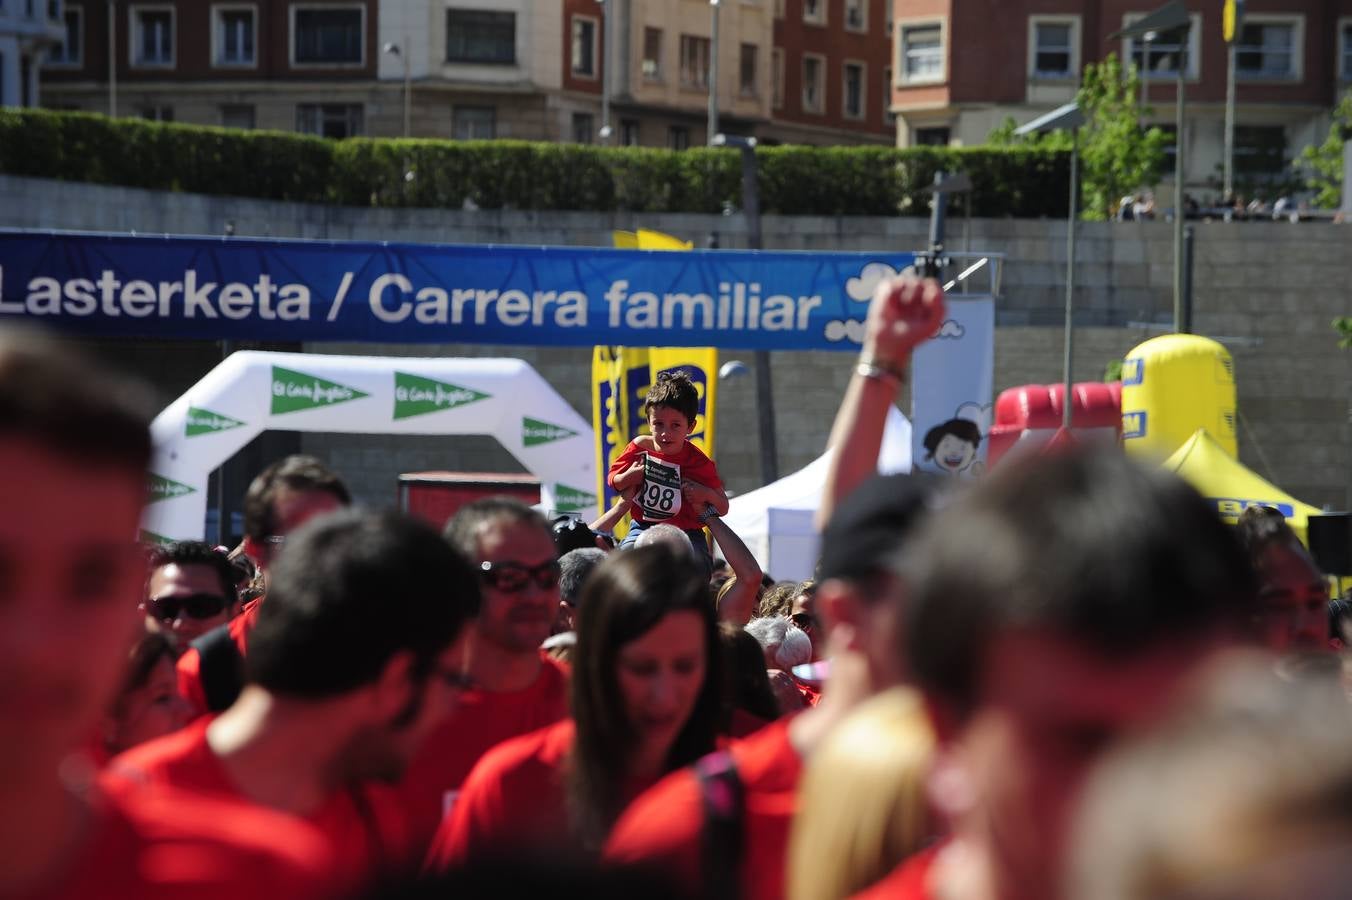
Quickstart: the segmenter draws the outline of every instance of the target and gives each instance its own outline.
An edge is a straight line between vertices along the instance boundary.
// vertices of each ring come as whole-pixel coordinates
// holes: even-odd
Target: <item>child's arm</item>
[[[684,479],[682,483],[682,492],[686,501],[695,505],[697,509],[703,507],[706,503],[712,505],[720,516],[727,514],[729,509],[729,501],[723,490],[709,487],[689,479]]]
[[[631,507],[632,492],[622,497],[612,508],[590,524],[589,528],[595,532],[611,532]]]
[[[621,492],[635,487],[644,480],[644,461],[640,459],[626,469],[612,475],[610,484],[614,489]]]

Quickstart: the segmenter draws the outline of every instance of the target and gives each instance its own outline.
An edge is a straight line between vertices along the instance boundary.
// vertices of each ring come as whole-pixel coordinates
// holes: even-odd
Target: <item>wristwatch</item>
[[[699,513],[697,517],[701,524],[707,523],[710,518],[718,518],[720,515],[712,504],[706,504],[704,510]]]

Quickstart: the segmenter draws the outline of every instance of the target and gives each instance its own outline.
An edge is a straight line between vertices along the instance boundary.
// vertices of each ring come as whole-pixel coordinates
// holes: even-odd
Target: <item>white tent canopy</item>
[[[819,539],[813,521],[826,481],[832,450],[828,451],[802,469],[761,488],[731,499],[729,513],[723,520],[747,545],[764,571],[777,580],[804,580],[810,578],[817,558]],[[889,410],[877,467],[882,473],[909,472],[912,466],[911,441],[911,423],[894,407]]]

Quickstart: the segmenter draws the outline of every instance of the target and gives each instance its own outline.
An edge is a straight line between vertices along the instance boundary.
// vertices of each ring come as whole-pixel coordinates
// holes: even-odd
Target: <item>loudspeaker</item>
[[[1314,561],[1324,573],[1331,575],[1352,575],[1352,513],[1332,513],[1308,517],[1308,546]]]

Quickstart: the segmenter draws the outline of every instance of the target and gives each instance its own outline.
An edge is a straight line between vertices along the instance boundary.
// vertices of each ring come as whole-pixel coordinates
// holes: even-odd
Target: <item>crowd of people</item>
[[[987,900],[1189,897],[1340,897],[1352,846],[1352,709],[1341,673],[1347,601],[1330,601],[1328,581],[1278,511],[1255,506],[1233,527],[1178,477],[1111,452],[1072,448],[1010,460],[973,482],[875,473],[885,414],[899,392],[910,356],[944,321],[944,298],[936,282],[901,279],[880,286],[869,308],[864,344],[832,428],[830,466],[818,513],[821,547],[812,581],[775,583],[721,518],[729,504],[715,463],[687,440],[697,418],[696,388],[682,376],[659,378],[646,399],[649,432],[627,447],[607,475],[622,500],[593,523],[552,522],[519,501],[496,497],[465,505],[442,530],[406,514],[357,508],[338,474],[314,457],[286,457],[258,474],[244,496],[244,541],[234,550],[191,541],[147,548],[135,543],[152,449],[144,397],[132,386],[39,334],[0,334],[0,687],[0,897],[26,900],[541,896],[829,900],[846,897]],[[609,535],[625,515],[633,522],[618,547]]]

